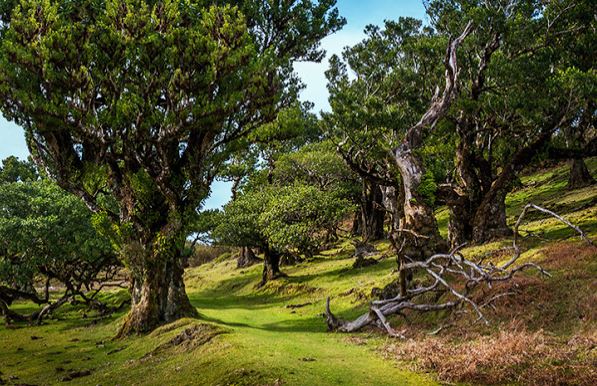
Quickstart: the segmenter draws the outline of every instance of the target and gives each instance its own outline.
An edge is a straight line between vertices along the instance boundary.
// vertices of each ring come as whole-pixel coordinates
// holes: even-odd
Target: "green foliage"
[[[68,286],[79,288],[83,285],[89,285],[103,269],[115,263],[115,255],[107,239],[98,235],[92,226],[91,213],[78,198],[65,192],[51,182],[44,180],[22,182],[0,183],[0,285],[32,291],[34,281],[42,278],[56,279]]]
[[[346,22],[339,16],[333,0],[272,2],[268,1],[201,1],[89,0],[63,2],[50,0],[24,0],[17,4],[3,1],[0,46],[0,108],[6,117],[23,126],[33,155],[62,187],[82,197],[88,205],[117,227],[133,228],[135,235],[119,230],[110,234],[126,236],[147,245],[157,242],[157,230],[168,229],[176,238],[183,239],[200,206],[208,195],[210,184],[233,154],[249,145],[244,138],[254,130],[276,119],[279,111],[293,105],[300,85],[291,68],[294,60],[321,60],[319,40],[340,28]],[[293,121],[293,112],[283,113],[277,119]],[[114,240],[114,244],[124,244],[127,240]],[[265,135],[264,141],[272,141],[271,135]],[[4,9],[14,5],[11,13]]]
[[[337,196],[335,192],[323,191],[311,185],[304,185],[296,184],[275,189],[270,200],[259,216],[259,225],[269,244],[280,250],[297,250],[310,256],[321,247],[327,236],[334,233],[340,221],[344,219],[348,214],[355,211],[349,200]]]
[[[256,192],[258,191],[243,194],[233,201],[224,206],[224,212],[218,224],[212,233],[213,239],[220,243],[235,246],[265,247],[267,242],[259,226],[259,216],[262,210],[268,205],[269,195],[265,192]]]
[[[223,216],[212,234],[217,242],[230,245],[255,247],[264,249],[271,248],[281,251],[291,251],[295,250],[310,255],[319,248],[330,232],[334,232],[341,220],[353,209],[349,200],[338,196],[332,191],[323,191],[314,186],[298,184],[283,186],[264,186],[258,190],[245,192],[232,202],[225,206]]]
[[[11,156],[3,160],[0,169],[0,184],[14,182],[34,181],[38,179],[38,174],[34,164],[30,160],[26,161],[20,161],[17,157]]]
[[[437,183],[435,182],[435,178],[431,170],[427,170],[423,176],[416,192],[422,197],[426,204],[433,208],[436,199]]]
[[[297,182],[314,186],[324,191],[335,191],[338,196],[356,199],[360,193],[360,184],[357,176],[350,169],[336,151],[335,146],[330,140],[314,143],[302,147],[297,151],[281,154],[278,158],[273,174],[274,183],[288,185]]]

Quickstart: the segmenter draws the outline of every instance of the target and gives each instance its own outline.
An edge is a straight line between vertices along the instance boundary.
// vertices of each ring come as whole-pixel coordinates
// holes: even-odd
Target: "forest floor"
[[[113,340],[125,312],[101,319],[77,306],[66,306],[41,326],[0,326],[0,384],[42,385],[61,383],[103,385],[191,385],[393,385],[455,383],[597,384],[597,252],[579,240],[569,228],[535,212],[520,229],[533,232],[521,242],[525,250],[522,260],[538,262],[553,275],[545,279],[530,270],[502,288],[514,294],[496,301],[486,313],[491,322],[489,326],[473,324],[471,315],[439,313],[421,315],[409,314],[409,323],[400,318],[391,319],[392,325],[406,336],[407,340],[397,340],[373,330],[352,334],[328,333],[322,314],[326,297],[331,296],[333,312],[344,318],[353,318],[366,311],[373,288],[381,288],[396,279],[395,264],[388,242],[377,243],[379,264],[352,270],[354,248],[351,240],[345,240],[309,261],[282,268],[290,277],[271,282],[261,289],[255,287],[260,278],[261,266],[238,270],[234,260],[224,257],[186,272],[187,292],[200,313],[200,319],[184,319],[161,328],[146,336]],[[565,189],[568,167],[561,165],[524,176],[520,187],[507,197],[509,221],[513,223],[525,204],[531,202],[554,210],[582,228],[595,240],[597,236],[597,186],[571,191]],[[492,254],[498,261],[508,257],[503,248],[512,244],[510,239],[464,249],[463,254],[468,257]],[[122,291],[107,294],[104,299],[116,304],[128,295]],[[447,225],[447,210],[439,209],[437,215],[444,233]],[[596,157],[587,162],[594,176],[597,171],[597,161]],[[24,311],[32,308],[32,304],[20,303],[16,306]],[[443,326],[438,334],[430,334]]]

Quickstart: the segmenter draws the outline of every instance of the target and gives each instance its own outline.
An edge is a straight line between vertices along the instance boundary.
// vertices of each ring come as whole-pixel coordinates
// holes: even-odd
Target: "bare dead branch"
[[[493,283],[511,280],[515,274],[530,268],[535,269],[545,276],[551,275],[536,263],[528,262],[514,266],[521,255],[521,250],[517,243],[518,239],[518,229],[527,213],[532,209],[548,214],[570,227],[580,234],[581,238],[594,247],[593,243],[580,228],[552,211],[537,206],[533,204],[526,204],[516,223],[512,258],[501,265],[496,265],[490,262],[486,263],[485,259],[475,262],[464,257],[460,252],[464,244],[457,247],[445,254],[436,254],[423,261],[415,261],[407,257],[401,268],[408,270],[418,270],[426,275],[433,283],[409,289],[404,293],[390,299],[373,301],[370,306],[369,311],[352,321],[347,321],[337,318],[331,311],[329,297],[326,303],[325,315],[328,326],[331,331],[350,332],[357,331],[367,326],[375,326],[383,328],[390,336],[403,337],[393,329],[387,320],[387,316],[401,314],[408,309],[420,312],[426,312],[452,309],[462,306],[469,306],[478,316],[477,321],[489,322],[483,314],[482,309],[493,304],[497,299],[516,294],[510,291],[496,294],[479,304],[468,295],[479,287],[484,286],[491,288]],[[448,298],[437,303],[430,303],[425,295],[440,290],[446,293]]]

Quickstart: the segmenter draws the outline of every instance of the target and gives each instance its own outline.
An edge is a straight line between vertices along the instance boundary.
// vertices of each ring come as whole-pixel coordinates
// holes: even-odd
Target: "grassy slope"
[[[239,272],[232,261],[219,261],[189,270],[186,278],[188,294],[201,313],[201,320],[183,320],[159,330],[146,337],[112,341],[122,313],[105,320],[81,319],[82,310],[69,307],[58,314],[58,318],[40,327],[0,328],[0,378],[11,383],[54,384],[74,370],[92,370],[92,375],[70,381],[74,384],[338,384],[348,385],[419,384],[434,383],[433,376],[407,371],[404,363],[383,359],[378,350],[388,341],[383,336],[369,332],[351,335],[328,334],[321,316],[325,297],[332,296],[332,309],[343,317],[353,317],[364,311],[372,288],[381,287],[395,278],[393,259],[387,258],[378,265],[354,271],[350,269],[352,248],[348,241],[334,249],[326,251],[312,261],[284,269],[290,278],[271,283],[259,291],[254,288],[260,274],[259,265]],[[536,214],[524,228],[538,235],[523,242],[529,250],[523,258],[544,262],[555,274],[548,287],[561,300],[547,302],[531,313],[511,303],[510,313],[492,315],[495,319],[522,318],[529,328],[545,328],[553,334],[566,338],[580,329],[596,330],[594,320],[585,316],[593,311],[573,304],[574,296],[591,296],[597,269],[594,255],[585,253],[576,277],[569,268],[551,260],[562,255],[560,249],[580,248],[576,238],[566,242],[554,241],[573,235],[570,231],[550,220]],[[523,205],[529,201],[550,207],[588,230],[593,238],[597,233],[597,192],[594,187],[570,192],[565,191],[567,167],[560,167],[522,178],[524,186],[508,197],[508,218],[512,223]],[[221,329],[221,334],[194,349],[183,345],[164,349],[151,356],[146,355],[185,329],[199,323],[209,323]],[[467,249],[466,254],[477,255],[509,244],[507,240]],[[425,329],[431,329],[443,316],[414,317]],[[544,288],[537,284],[521,295],[522,301]],[[447,212],[439,210],[438,218],[445,229]],[[381,253],[388,251],[389,245],[384,241],[377,246]],[[597,158],[589,162],[590,170],[597,171]],[[311,303],[294,310],[287,305]],[[401,321],[393,320],[399,328]]]

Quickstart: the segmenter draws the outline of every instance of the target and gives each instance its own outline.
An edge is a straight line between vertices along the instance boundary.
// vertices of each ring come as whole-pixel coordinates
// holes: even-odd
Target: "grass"
[[[328,334],[322,315],[325,298],[330,295],[334,312],[344,318],[355,317],[366,310],[373,287],[381,288],[395,279],[395,260],[388,256],[375,266],[352,270],[352,243],[347,239],[308,262],[282,268],[290,277],[272,282],[260,289],[255,288],[261,273],[260,265],[238,271],[233,260],[219,259],[186,271],[186,281],[189,297],[200,313],[200,319],[184,319],[163,327],[146,336],[112,340],[125,314],[121,313],[102,319],[75,306],[66,307],[41,326],[0,326],[0,384],[59,384],[71,374],[90,370],[89,375],[71,379],[70,384],[134,385],[195,384],[218,385],[382,385],[435,384],[440,381],[483,383],[526,383],[570,381],[578,374],[581,383],[593,380],[590,369],[595,367],[596,317],[595,313],[597,261],[594,251],[581,244],[571,231],[540,214],[534,214],[522,229],[533,233],[524,239],[524,259],[542,263],[554,276],[544,281],[532,273],[525,274],[509,285],[519,293],[500,302],[487,314],[494,323],[490,326],[472,325],[465,316],[436,337],[428,334],[438,326],[456,320],[448,314],[409,315],[412,324],[393,318],[392,323],[410,338],[406,341],[394,341],[375,331],[352,334]],[[586,229],[594,239],[597,234],[597,188],[565,191],[566,165],[522,177],[523,186],[508,196],[508,219],[513,222],[525,203],[533,202],[557,211]],[[473,256],[494,252],[511,243],[510,239],[467,248],[463,253]],[[194,343],[175,345],[169,343],[185,331],[196,331]],[[438,220],[445,234],[447,224],[446,209],[438,211]],[[387,241],[376,244],[381,255],[392,255]],[[126,294],[121,292],[107,294],[115,304]],[[597,170],[597,158],[588,162],[591,170]],[[31,304],[19,303],[16,308],[31,309]],[[540,378],[537,371],[551,376]]]
[[[39,327],[0,328],[0,370],[5,381],[14,376],[11,383],[46,384],[59,383],[66,375],[74,371],[91,370],[91,375],[71,380],[71,384],[165,384],[206,384],[239,385],[270,384],[301,385],[305,384],[380,385],[434,384],[432,377],[402,369],[381,357],[376,351],[385,338],[374,334],[363,337],[358,346],[352,343],[349,336],[327,333],[322,314],[325,296],[331,295],[338,299],[333,306],[354,315],[362,310],[372,287],[381,286],[392,280],[391,270],[395,264],[390,258],[377,265],[356,271],[349,269],[352,264],[350,242],[307,263],[285,268],[290,278],[271,283],[257,291],[254,285],[259,281],[261,266],[255,266],[243,271],[236,270],[234,260],[217,261],[187,270],[186,283],[190,299],[200,312],[200,320],[180,320],[166,333],[153,333],[145,337],[135,337],[124,340],[112,340],[123,315],[119,314],[98,322],[82,319],[78,309],[65,309],[57,314],[59,318]],[[148,354],[194,323],[207,323],[225,331],[201,346],[188,351],[166,350],[148,358]],[[287,304],[302,304],[313,303],[300,308],[287,308]],[[380,243],[379,250],[389,249],[388,243]],[[363,290],[350,292],[354,287]]]

